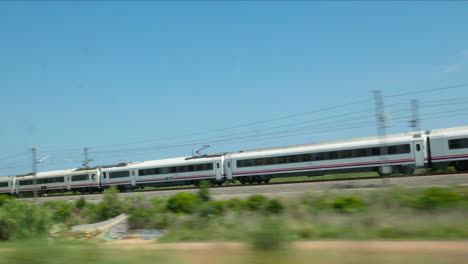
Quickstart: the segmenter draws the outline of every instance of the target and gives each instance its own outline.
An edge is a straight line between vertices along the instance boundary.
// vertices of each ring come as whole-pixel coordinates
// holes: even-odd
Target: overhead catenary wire
[[[280,117],[237,125],[218,129],[214,129],[202,132],[164,138],[147,140],[129,143],[98,146],[94,146],[93,149],[97,149],[97,151],[103,151],[98,154],[105,153],[111,153],[104,150],[108,148],[140,144],[154,142],[171,139],[175,139],[187,137],[192,137],[198,135],[203,135],[209,133],[219,132],[239,128],[244,128],[277,121],[285,120],[299,116],[318,113],[349,106],[361,104],[367,102],[372,101],[372,98],[368,98],[356,101],[345,104],[299,113],[287,115]],[[385,99],[422,93],[427,93],[464,87],[468,86],[468,84],[461,84],[459,85],[449,86],[436,88],[426,89],[384,96]],[[260,128],[253,131],[249,131],[237,133],[237,135],[248,135],[252,133],[257,133],[263,131],[267,131],[289,126],[296,126],[306,122],[316,122],[319,120],[310,120],[308,121],[304,121],[264,128]],[[424,101],[421,105],[422,108],[458,104],[462,104],[463,98],[453,98],[445,100],[453,103],[445,102],[447,103],[434,104],[431,106],[424,105]],[[43,151],[45,153],[54,152],[67,152],[73,150],[80,150],[83,148],[62,148],[64,149],[47,150]],[[220,138],[219,144],[223,142],[222,140],[229,140],[225,142],[230,142],[236,139],[230,139],[230,135],[224,135],[220,137],[212,137],[215,138]],[[12,159],[16,155],[25,155],[29,153],[25,152],[1,158],[0,157],[0,162]],[[1,167],[15,167],[16,164],[22,162],[18,160],[5,164]],[[121,153],[132,153],[131,150],[120,149]],[[404,112],[405,108],[398,111],[393,111],[393,113]],[[392,105],[395,106],[405,104],[400,102]],[[436,102],[440,100],[430,100],[428,102]],[[153,148],[153,150],[145,149],[144,151],[155,151]],[[269,135],[259,135],[265,138]],[[249,135],[246,138],[238,140],[245,140],[249,138]],[[280,131],[280,133],[286,133],[286,131]],[[304,126],[299,129],[306,129]],[[52,161],[49,165],[55,164]],[[188,143],[193,145],[197,143]],[[198,140],[190,140],[192,142]]]

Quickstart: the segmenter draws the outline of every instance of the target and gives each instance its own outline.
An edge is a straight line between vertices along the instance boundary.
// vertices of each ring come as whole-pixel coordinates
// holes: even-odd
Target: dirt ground
[[[117,249],[120,252],[148,252],[168,254],[175,263],[207,264],[214,263],[264,263],[311,264],[315,263],[350,264],[365,263],[392,264],[396,263],[401,264],[434,264],[438,263],[451,264],[468,263],[468,241],[321,241],[299,242],[293,243],[285,250],[265,252],[252,251],[248,244],[227,242],[193,243],[157,243],[153,241],[134,240],[123,240],[106,243],[104,247],[113,251]]]
[[[305,242],[296,242],[292,244],[293,248],[304,250],[323,250],[327,249],[342,250],[377,251],[408,252],[425,252],[427,251],[468,253],[468,241],[309,241]],[[132,239],[124,239],[107,242],[103,245],[110,246],[118,246],[158,249],[191,250],[210,250],[216,248],[242,249],[249,246],[242,243],[230,242],[201,242],[179,243],[157,243],[152,240]]]

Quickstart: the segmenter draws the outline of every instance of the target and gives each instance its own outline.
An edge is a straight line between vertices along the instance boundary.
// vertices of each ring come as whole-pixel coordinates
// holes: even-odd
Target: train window
[[[287,162],[290,163],[294,163],[298,162],[298,155],[290,155],[292,156],[287,156]]]
[[[318,161],[324,160],[324,153],[316,153],[315,156],[315,160],[319,160]]]
[[[227,162],[228,166],[229,169],[231,165],[231,163],[229,162]]]
[[[26,185],[30,185],[34,184],[34,181],[32,180],[20,180],[19,183],[20,186]]]
[[[287,163],[287,159],[285,158],[288,156],[282,156],[278,157],[278,163],[281,164]]]
[[[213,165],[214,164],[211,163],[207,164],[207,170],[213,170]]]
[[[401,154],[408,153],[412,152],[410,150],[410,146],[409,144],[405,144],[403,145],[399,145],[398,148],[399,148],[398,153]]]
[[[96,179],[95,178],[95,174],[92,174],[91,177],[92,180]]]
[[[341,150],[343,160],[344,159],[353,157],[352,156],[352,151],[350,150],[343,150],[342,152]]]
[[[107,173],[105,171],[103,174],[103,175],[104,180],[107,176]]]
[[[109,177],[110,179],[115,178],[119,178],[128,177],[130,176],[130,172],[128,171],[119,171],[117,172],[111,172],[109,173]]]
[[[182,173],[187,171],[187,167],[185,166],[178,166],[177,168],[177,172],[178,172]]]
[[[175,166],[173,167],[169,167],[169,173],[176,173],[177,171],[177,167]]]
[[[379,156],[381,151],[380,148],[381,147],[374,147],[370,149],[371,151],[371,155],[374,156]]]
[[[353,157],[365,157],[366,155],[366,149],[357,149],[353,151],[354,153],[353,152]]]
[[[328,152],[328,159],[330,160],[337,159],[338,157],[338,152],[336,151],[331,151],[333,152]]]
[[[302,157],[302,161],[307,162],[307,161],[311,161],[311,154],[303,154],[301,155]]]
[[[37,180],[37,184],[44,184],[57,183],[64,182],[64,177],[54,177],[52,178],[45,178],[39,179]]]
[[[416,144],[416,150],[419,151],[421,150],[421,148],[420,144]]]
[[[265,159],[266,161],[266,165],[271,165],[275,164],[275,158],[274,157],[270,157]]]
[[[89,180],[89,176],[88,174],[85,174],[81,175],[72,175],[71,177],[71,181],[80,181]]]
[[[0,182],[0,187],[8,187],[8,182]]]
[[[391,155],[396,154],[397,154],[397,146],[388,146],[387,149],[387,154]]]
[[[194,170],[194,165],[188,165],[188,170],[189,172],[193,172]]]
[[[218,170],[220,166],[219,163],[216,163]]]
[[[468,148],[468,138],[463,138],[459,139],[453,139],[448,141],[449,143],[449,149],[457,149]]]

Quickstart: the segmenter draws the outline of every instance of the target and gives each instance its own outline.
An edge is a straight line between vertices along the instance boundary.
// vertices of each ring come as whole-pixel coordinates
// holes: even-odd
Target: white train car
[[[101,172],[99,168],[86,168],[82,169],[76,169],[67,175],[69,186],[68,190],[82,192],[82,193],[89,192],[101,191],[102,189],[100,185],[100,178]]]
[[[374,137],[330,142],[283,147],[235,152],[228,154],[225,158],[226,162],[225,167],[227,179],[237,179],[242,183],[265,182],[275,177],[324,175],[330,173],[370,171],[377,171],[381,174],[389,174],[393,172],[402,172],[408,174],[412,173],[416,167],[424,167],[425,148],[424,143],[424,134],[412,132],[402,134],[390,135],[386,137]]]
[[[427,148],[430,149],[429,153],[426,158],[426,162],[428,163],[428,167],[438,168],[450,166],[454,166],[459,171],[468,171],[468,125],[463,127],[460,127],[443,129],[433,130],[427,133]]]
[[[201,180],[207,180],[218,183],[223,183],[223,168],[222,164],[223,160],[223,155],[218,155],[206,157],[187,157],[128,163],[125,167],[116,167],[102,168],[101,186],[104,188],[114,185],[118,185],[120,190],[129,190],[139,188],[143,188],[146,186],[159,186],[178,185],[197,184]]]
[[[14,194],[15,191],[14,187],[15,177],[13,176],[7,176],[5,177],[1,177],[0,180],[0,194],[7,194],[9,195]]]
[[[100,184],[99,177],[100,173],[98,169],[65,169],[67,170],[62,170],[43,172],[38,172],[35,178],[32,174],[15,176],[15,193],[19,195],[32,193],[35,189],[38,194],[56,193],[70,191],[81,191],[100,190]],[[34,179],[36,179],[36,183],[34,183]]]
[[[30,194],[36,190],[38,194],[46,193],[59,192],[63,192],[67,191],[69,187],[67,181],[66,176],[75,170],[69,169],[67,170],[60,170],[44,172],[38,172],[35,177],[31,174],[23,175],[16,175],[15,188],[16,194],[21,195],[25,195]],[[34,179],[37,179],[35,184]]]

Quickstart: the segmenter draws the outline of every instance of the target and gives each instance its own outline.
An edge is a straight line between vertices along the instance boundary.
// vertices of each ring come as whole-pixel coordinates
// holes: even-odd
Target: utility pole
[[[418,100],[414,99],[415,100],[411,100],[411,108],[412,116],[410,121],[410,127],[412,127],[414,131],[420,131],[419,122],[420,121],[419,119],[418,110],[419,104]]]
[[[33,148],[31,149],[32,153],[32,168],[33,178],[34,188],[33,192],[34,202],[37,202],[37,176],[36,178],[37,170],[37,161],[36,152],[36,148]]]
[[[83,165],[85,168],[89,168],[89,162],[93,161],[91,158],[91,161],[88,157],[88,148],[84,148],[84,158]]]
[[[386,125],[385,123],[387,119],[387,117],[384,112],[384,106],[382,98],[381,91],[379,90],[374,90],[373,93],[374,93],[375,107],[375,114],[377,118],[377,129],[378,135],[384,137],[386,134]]]
[[[375,90],[373,91],[375,103],[375,113],[377,120],[377,131],[380,139],[379,155],[382,163],[385,164],[385,155],[387,155],[387,147],[384,146],[385,142],[386,132],[386,122],[388,118],[384,111],[384,105],[382,97],[382,92],[379,90]],[[380,175],[384,176],[391,173],[391,166],[381,165],[379,169]],[[386,184],[387,183],[384,178],[382,183]]]

